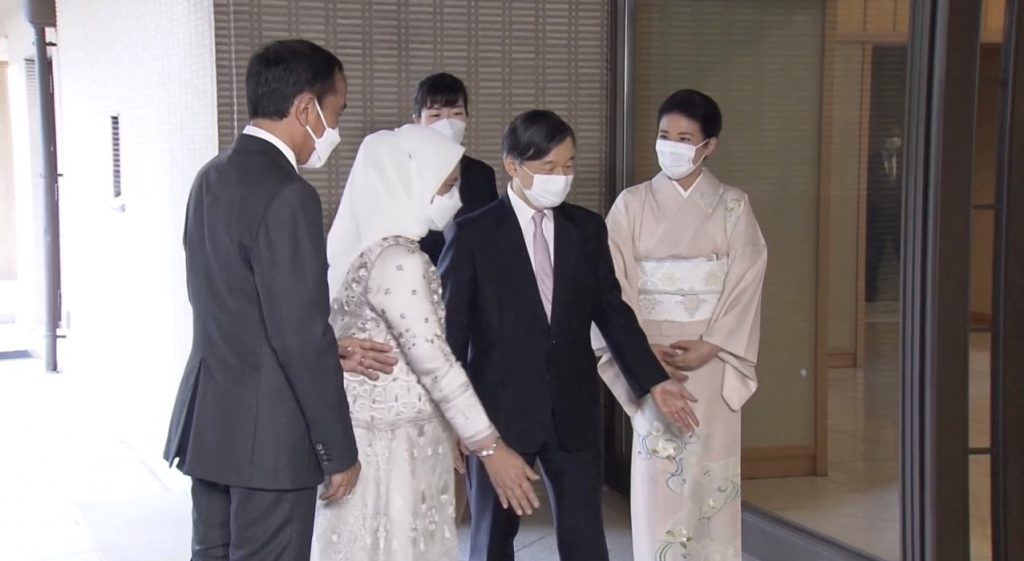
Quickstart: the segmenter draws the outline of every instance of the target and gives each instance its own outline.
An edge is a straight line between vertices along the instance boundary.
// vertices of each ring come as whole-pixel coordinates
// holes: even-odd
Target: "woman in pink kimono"
[[[695,397],[694,409],[700,424],[694,432],[685,435],[663,418],[647,397],[637,401],[595,331],[595,347],[601,359],[600,373],[632,420],[634,431],[631,492],[634,559],[640,561],[686,560],[691,561],[737,561],[741,560],[740,459],[741,408],[757,387],[755,369],[759,341],[761,293],[767,258],[766,245],[745,193],[718,180],[703,166],[718,144],[722,118],[717,104],[703,93],[684,89],[671,95],[659,109],[658,159],[662,172],[650,180],[622,192],[607,217],[611,250],[625,300],[633,306],[660,360]]]

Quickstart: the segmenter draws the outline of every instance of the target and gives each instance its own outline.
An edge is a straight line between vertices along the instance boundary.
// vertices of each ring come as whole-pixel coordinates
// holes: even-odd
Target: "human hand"
[[[520,455],[506,445],[499,438],[494,455],[480,458],[503,507],[507,510],[510,506],[518,516],[532,515],[534,510],[540,507],[540,502],[530,482],[541,479],[526,463]]]
[[[455,471],[464,475],[466,472],[466,456],[469,452],[456,437],[453,441],[453,455]]]
[[[353,466],[343,472],[332,474],[327,478],[327,489],[319,496],[322,501],[329,502],[346,497],[354,488],[358,480],[361,470],[361,464],[357,461]]]
[[[691,404],[698,401],[695,396],[686,389],[684,385],[671,380],[667,380],[651,389],[651,395],[660,411],[674,424],[686,433],[694,432],[700,424]]]
[[[671,348],[676,356],[676,361],[672,364],[677,364],[679,368],[685,371],[691,371],[696,370],[704,366],[714,359],[721,350],[721,348],[709,342],[700,340],[680,340],[672,344]]]
[[[681,357],[669,346],[657,344],[652,344],[651,346],[654,353],[670,378],[678,382],[683,383],[689,380],[689,376],[684,373],[681,362]]]
[[[394,349],[388,344],[351,337],[343,337],[338,340],[338,348],[339,358],[345,372],[359,374],[371,380],[377,380],[380,374],[390,374],[398,363],[397,358],[392,354]]]

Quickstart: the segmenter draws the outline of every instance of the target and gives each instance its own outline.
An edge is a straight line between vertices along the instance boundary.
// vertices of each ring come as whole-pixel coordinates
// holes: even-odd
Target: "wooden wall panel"
[[[984,4],[983,21],[983,39],[987,41],[1002,41],[1006,7],[1005,0],[985,0]]]
[[[863,33],[865,28],[865,16],[866,0],[831,0],[838,3],[836,11],[837,15],[837,31],[842,34],[856,34]]]
[[[865,26],[865,31],[869,33],[890,33],[896,31],[896,14],[897,0],[870,0],[866,3]]]
[[[806,476],[816,474],[815,450],[812,446],[776,446],[774,447],[763,447],[743,448],[742,453],[741,468],[744,479],[769,479]]]
[[[910,26],[910,17],[912,0],[897,0],[896,4],[895,21],[895,30],[901,33],[906,33]]]
[[[831,0],[836,9],[837,18],[835,22],[828,22],[829,27],[837,31],[836,40],[842,42],[887,43],[899,43],[907,40],[912,2],[926,0]],[[984,5],[982,41],[988,43],[1001,42],[1005,12],[1005,0],[985,0]]]

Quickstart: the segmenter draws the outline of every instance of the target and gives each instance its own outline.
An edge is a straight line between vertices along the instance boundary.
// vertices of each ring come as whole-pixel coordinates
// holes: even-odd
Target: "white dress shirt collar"
[[[508,190],[508,195],[511,201],[513,209],[521,226],[524,230],[530,225],[532,230],[532,220],[537,211],[531,207],[515,192],[509,183]],[[553,221],[553,211],[550,209],[545,209],[544,212],[548,222]]]
[[[243,129],[243,134],[253,136],[264,140],[272,144],[282,152],[291,164],[294,169],[298,172],[296,157],[292,149],[279,138],[272,133],[263,129],[250,124]]]

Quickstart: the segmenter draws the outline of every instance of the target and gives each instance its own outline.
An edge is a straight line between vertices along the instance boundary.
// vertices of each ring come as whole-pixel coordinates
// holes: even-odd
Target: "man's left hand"
[[[372,380],[377,380],[381,374],[391,374],[398,361],[393,354],[393,348],[388,344],[351,337],[343,337],[338,340],[338,353],[344,371],[361,375]]]
[[[651,389],[650,393],[656,405],[663,415],[685,433],[693,433],[699,426],[699,420],[691,404],[699,400],[681,384],[672,380],[667,380]]]

